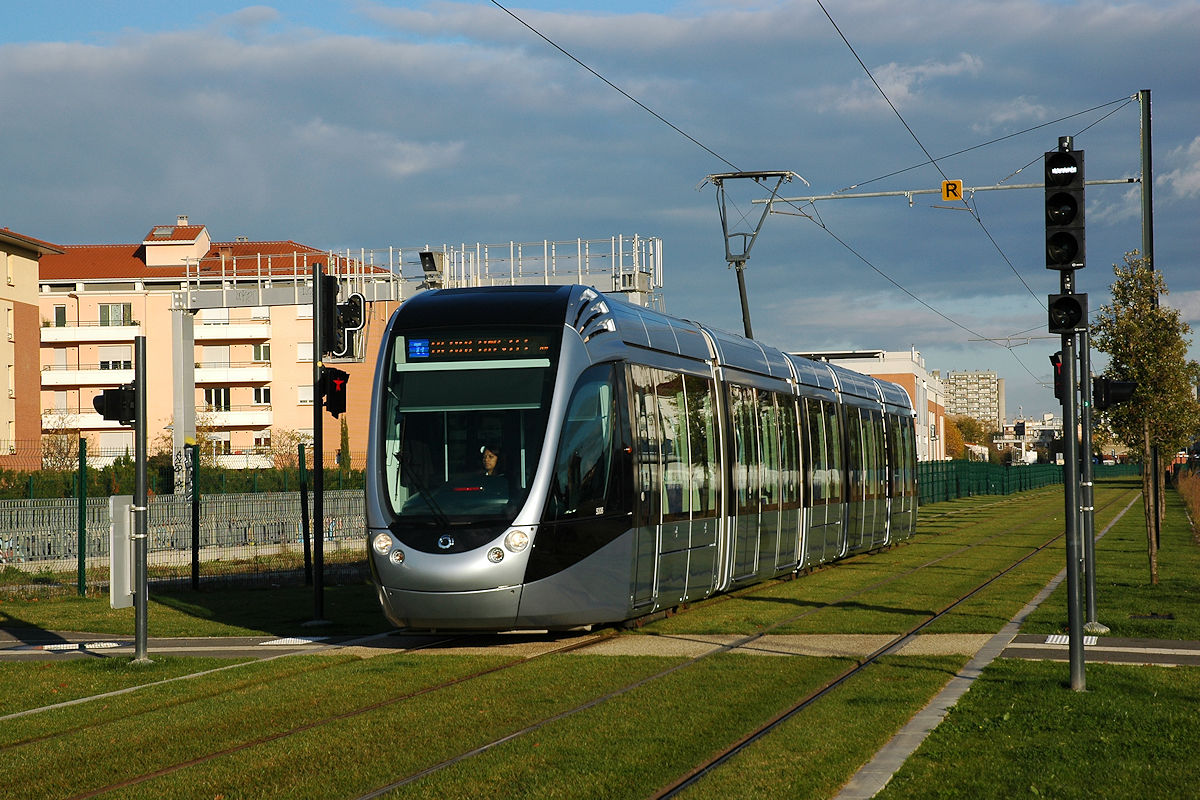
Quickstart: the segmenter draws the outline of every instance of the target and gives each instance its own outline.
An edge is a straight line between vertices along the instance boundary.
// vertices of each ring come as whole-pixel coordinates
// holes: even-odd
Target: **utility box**
[[[132,551],[132,517],[133,495],[110,496],[110,605],[114,610],[133,606],[133,593],[131,577]]]

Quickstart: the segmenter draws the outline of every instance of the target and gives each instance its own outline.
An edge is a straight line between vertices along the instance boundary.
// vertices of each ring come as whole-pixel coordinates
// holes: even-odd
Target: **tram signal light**
[[[1084,151],[1069,150],[1069,143],[1063,143],[1059,149],[1045,153],[1045,215],[1046,269],[1074,270],[1085,266],[1085,208]]]
[[[1070,334],[1087,327],[1087,293],[1079,294],[1053,294],[1048,296],[1048,329],[1049,333]]]
[[[330,353],[337,349],[339,340],[337,334],[338,303],[337,301],[339,288],[337,276],[332,275],[320,274],[319,301],[319,351],[322,356]]]
[[[1103,377],[1093,378],[1093,406],[1099,410],[1105,410],[1115,405],[1129,401],[1139,385],[1133,381],[1121,381]]]
[[[330,414],[336,418],[346,411],[348,373],[342,370],[330,367],[323,367],[321,373],[321,391],[323,398],[323,405]]]
[[[1049,356],[1053,369],[1053,385],[1054,395],[1056,399],[1062,400],[1063,396],[1063,376],[1062,372],[1063,360],[1063,354],[1061,350]]]
[[[365,323],[365,297],[361,294],[356,292],[349,295],[347,301],[336,305],[333,345],[328,352],[334,357],[339,358],[353,355],[353,333],[363,328]]]
[[[134,384],[127,384],[117,388],[107,389],[93,399],[93,406],[103,419],[118,422],[123,425],[133,425],[137,418],[136,409],[136,393]]]

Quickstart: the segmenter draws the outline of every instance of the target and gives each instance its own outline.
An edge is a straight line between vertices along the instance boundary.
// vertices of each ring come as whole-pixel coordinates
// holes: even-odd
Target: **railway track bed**
[[[1054,574],[1062,563],[1051,510],[1059,499],[1049,495],[996,510],[1006,522],[959,514],[954,525],[890,552],[858,558],[799,580],[773,583],[710,602],[628,634],[609,630],[566,636],[489,637],[429,636],[380,637],[378,651],[405,639],[409,648],[370,659],[345,649],[278,659],[8,720],[0,731],[0,749],[8,766],[0,795],[56,797],[304,797],[589,796],[599,797],[708,796],[706,785],[727,787],[728,778],[706,782],[732,755],[739,755],[738,793],[804,789],[798,796],[827,797],[952,676],[991,634],[984,625],[1030,595],[1022,587]],[[1098,495],[1098,525],[1115,515],[1133,494],[1127,490]],[[777,750],[785,742],[788,758],[755,755]],[[861,632],[834,636],[838,624]]]

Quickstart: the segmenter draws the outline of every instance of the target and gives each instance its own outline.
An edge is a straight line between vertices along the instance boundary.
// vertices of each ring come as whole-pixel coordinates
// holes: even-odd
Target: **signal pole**
[[[1086,690],[1084,666],[1084,625],[1081,588],[1082,547],[1081,520],[1080,442],[1078,436],[1079,407],[1077,403],[1080,379],[1090,382],[1090,375],[1080,376],[1079,338],[1087,336],[1087,295],[1075,293],[1075,271],[1085,266],[1085,245],[1084,152],[1073,150],[1072,136],[1059,137],[1058,149],[1045,153],[1045,233],[1046,267],[1060,272],[1060,294],[1048,297],[1049,332],[1061,334],[1061,356],[1064,459],[1064,497],[1068,607],[1068,636],[1071,688],[1076,691]]]

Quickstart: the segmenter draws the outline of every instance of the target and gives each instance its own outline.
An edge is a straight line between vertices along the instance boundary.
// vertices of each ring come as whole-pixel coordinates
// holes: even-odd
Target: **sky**
[[[1054,2],[1049,0],[738,0],[536,2],[344,0],[275,3],[43,0],[7,17],[0,33],[0,226],[57,244],[126,243],[184,213],[218,239],[292,240],[323,249],[588,239],[637,234],[663,239],[665,310],[733,332],[743,330],[735,273],[727,265],[712,173],[788,170],[799,175],[780,190],[785,197],[937,189],[946,177],[973,187],[1042,182],[1042,155],[1067,134],[1084,150],[1089,181],[1140,176],[1140,89],[1152,90],[1154,256],[1171,292],[1163,301],[1200,326],[1200,0]],[[751,249],[745,275],[755,338],[785,350],[918,349],[930,371],[993,369],[1005,380],[1008,417],[1056,411],[1048,357],[1059,345],[1046,331],[1046,295],[1058,291],[1059,273],[1044,268],[1043,190],[982,191],[970,196],[973,214],[929,196],[840,199],[776,206]],[[1087,188],[1087,267],[1076,275],[1093,314],[1108,301],[1113,266],[1142,244],[1139,184]],[[753,231],[766,189],[745,180],[726,183],[731,229]]]

